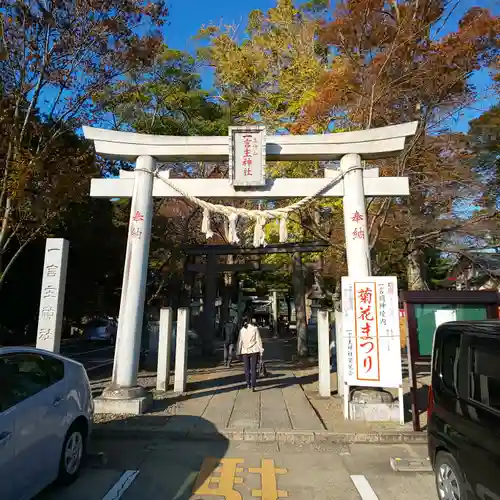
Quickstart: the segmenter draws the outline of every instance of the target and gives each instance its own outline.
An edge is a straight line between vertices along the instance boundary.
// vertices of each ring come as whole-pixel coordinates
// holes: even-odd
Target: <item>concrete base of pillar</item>
[[[394,400],[394,398],[390,392],[381,389],[367,388],[360,388],[353,391],[351,401],[349,404],[349,410],[352,420],[365,421],[400,421],[400,415],[399,402]]]
[[[385,421],[400,422],[400,410],[398,400],[393,403],[361,403],[349,402],[349,413],[352,420],[359,421],[373,422],[376,421]]]
[[[110,387],[105,389],[101,396],[94,398],[94,412],[97,414],[113,414],[136,415],[140,415],[146,412],[152,405],[152,395],[142,387],[124,388],[114,388]]]
[[[375,388],[357,388],[352,391],[351,397],[351,401],[356,403],[365,404],[379,404],[383,403],[388,404],[393,403],[394,399],[393,395],[389,392],[383,389]]]

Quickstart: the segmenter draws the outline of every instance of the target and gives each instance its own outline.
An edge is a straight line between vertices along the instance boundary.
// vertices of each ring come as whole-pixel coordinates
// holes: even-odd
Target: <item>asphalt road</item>
[[[223,439],[212,441],[167,441],[130,439],[115,441],[98,441],[94,444],[95,450],[104,453],[104,460],[85,469],[78,480],[71,486],[63,489],[53,487],[40,495],[37,500],[188,500],[198,500],[216,498],[232,500],[248,500],[258,498],[277,500],[284,498],[305,500],[438,500],[432,473],[408,473],[394,472],[390,466],[390,457],[415,458],[426,456],[426,445],[416,445],[299,445],[276,443],[229,442]]]
[[[103,377],[111,374],[113,363],[115,347],[108,345],[95,342],[81,341],[68,342],[61,345],[61,354],[75,360],[80,362],[84,365],[91,380],[97,377]]]
[[[427,458],[426,445],[346,445],[324,444],[296,445],[288,443],[259,443],[228,441],[222,438],[214,441],[173,441],[129,439],[93,441],[91,461],[73,485],[63,488],[51,486],[35,500],[140,500],[201,500],[215,498],[238,500],[261,498],[268,500],[291,498],[298,500],[437,500],[433,474],[413,472],[409,473],[394,472],[390,465],[391,456],[406,459]],[[86,342],[64,344],[60,353],[84,363],[91,379],[105,378],[111,373],[115,347]],[[105,459],[94,459],[100,455]]]

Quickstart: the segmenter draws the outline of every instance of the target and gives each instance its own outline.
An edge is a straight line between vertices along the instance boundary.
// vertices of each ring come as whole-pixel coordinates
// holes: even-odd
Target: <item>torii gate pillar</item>
[[[137,159],[129,222],[129,230],[126,251],[115,354],[111,385],[104,390],[101,398],[95,398],[95,412],[124,413],[140,414],[145,411],[150,401],[150,395],[141,387],[137,385],[137,378],[144,314],[144,310],[153,209],[153,184],[156,161],[152,156],[139,156]]]
[[[348,275],[353,277],[360,276],[371,276],[371,263],[368,237],[367,220],[362,163],[360,155],[356,154],[349,154],[342,157],[340,161],[340,168],[344,175],[344,186],[343,209],[345,236],[345,242],[348,271]],[[352,168],[358,166],[357,170]]]

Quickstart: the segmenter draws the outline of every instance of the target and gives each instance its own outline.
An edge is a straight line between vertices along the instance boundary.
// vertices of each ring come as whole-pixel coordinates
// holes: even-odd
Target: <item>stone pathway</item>
[[[320,398],[318,394],[318,370],[314,361],[298,363],[294,360],[295,340],[271,339],[264,339],[266,365],[270,376],[259,380],[256,393],[246,389],[242,362],[236,362],[230,370],[221,365],[192,368],[188,369],[188,393],[180,395],[173,394],[171,384],[168,392],[155,393],[155,373],[141,373],[140,383],[153,390],[155,400],[153,410],[146,415],[138,417],[128,417],[124,415],[96,415],[96,424],[111,423],[128,427],[148,427],[183,436],[209,433],[215,430],[235,439],[273,440],[287,433],[298,438],[299,434],[305,439],[331,433],[367,435],[390,433],[397,442],[397,434],[412,432],[411,418],[403,427],[397,422],[357,422],[344,420],[341,398],[333,394],[331,398]],[[332,373],[332,390],[336,389],[336,374]],[[424,390],[426,380],[422,379],[421,384]],[[409,408],[408,393],[405,406]],[[404,388],[409,389],[406,379]]]
[[[187,399],[176,403],[175,415],[187,415],[199,417],[212,423],[219,429],[229,428],[234,429],[243,428],[252,430],[259,429],[304,430],[325,430],[324,426],[306,396],[295,376],[285,373],[273,373],[273,377],[260,381],[256,393],[242,387],[242,382],[211,390],[193,391],[182,397]],[[241,378],[236,370],[232,370],[236,378]]]

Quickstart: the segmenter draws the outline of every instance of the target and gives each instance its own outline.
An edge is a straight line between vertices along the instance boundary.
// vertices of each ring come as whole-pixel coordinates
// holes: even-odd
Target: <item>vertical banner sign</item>
[[[344,341],[344,355],[346,371],[345,381],[349,385],[376,387],[399,387],[402,382],[401,347],[400,340],[399,314],[397,281],[396,277],[370,277],[359,279],[342,277],[342,294]]]
[[[68,249],[69,245],[67,240],[60,238],[47,238],[46,245],[39,312],[36,347],[42,349],[54,352],[59,352],[61,335],[64,301],[67,267]]]
[[[244,126],[242,127],[229,127],[229,173],[231,184],[236,187],[257,186],[265,186],[266,136],[265,127],[261,126]]]

